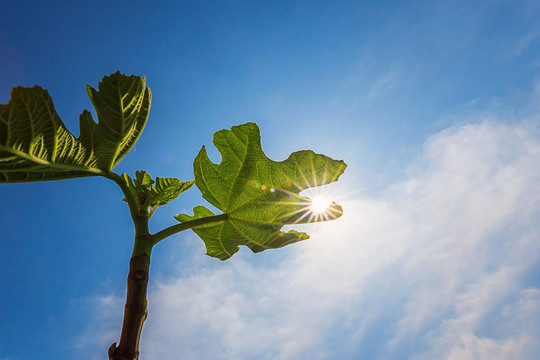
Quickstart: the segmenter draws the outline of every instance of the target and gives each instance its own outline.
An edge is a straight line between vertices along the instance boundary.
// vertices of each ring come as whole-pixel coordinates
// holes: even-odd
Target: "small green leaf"
[[[88,86],[88,92],[98,115],[99,122],[95,124],[90,113],[86,109],[80,116],[80,135],[77,139],[67,129],[55,110],[53,102],[48,92],[39,86],[29,88],[17,87],[12,90],[11,97],[7,104],[0,104],[0,182],[21,182],[62,179],[85,176],[104,175],[110,172],[135,144],[147,120],[151,100],[150,90],[145,85],[145,79],[135,76],[127,76],[117,72],[103,78],[97,91]]]
[[[234,127],[230,130],[221,130],[214,135],[214,143],[222,155],[221,164],[215,164],[210,161],[203,146],[194,162],[195,182],[201,191],[204,198],[226,214],[226,220],[192,228],[205,242],[208,255],[224,260],[230,258],[244,244],[256,253],[271,248],[277,248],[309,238],[307,234],[295,231],[284,232],[280,229],[287,224],[297,224],[338,218],[342,213],[342,208],[333,202],[325,216],[317,216],[310,210],[311,200],[298,195],[302,190],[336,181],[346,168],[344,161],[337,161],[309,150],[296,152],[284,161],[276,162],[269,159],[263,152],[260,141],[260,133],[256,124],[250,123]],[[184,222],[214,215],[210,210],[200,206],[195,208],[193,216],[182,214],[176,216],[177,221]]]
[[[136,177],[134,181],[127,174],[123,173],[122,176],[129,189],[133,196],[138,198],[140,203],[142,204],[146,203],[147,207],[146,209],[140,209],[143,211],[149,211],[150,208],[155,208],[159,206],[164,205],[177,198],[182,193],[189,189],[194,183],[194,181],[189,181],[183,182],[176,178],[163,178],[157,177],[155,182],[146,171],[136,171]],[[148,195],[150,200],[145,199]]]
[[[124,173],[121,175],[129,190],[133,197],[137,196],[138,192],[137,188],[134,183],[130,176],[125,173]],[[124,198],[123,200],[126,201],[128,200]]]
[[[155,182],[152,180],[150,175],[145,171],[136,171],[136,177],[134,181],[136,188],[140,189],[144,189],[147,188]]]
[[[164,205],[175,199],[182,193],[189,189],[194,183],[194,181],[181,182],[179,179],[173,178],[163,178],[157,177],[155,183],[151,188],[151,206]]]

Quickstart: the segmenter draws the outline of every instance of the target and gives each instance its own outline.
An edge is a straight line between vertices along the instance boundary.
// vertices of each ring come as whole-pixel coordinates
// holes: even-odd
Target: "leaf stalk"
[[[158,232],[151,237],[153,237],[154,245],[160,241],[170,236],[185,230],[190,229],[194,227],[213,223],[227,220],[228,216],[227,214],[220,214],[218,215],[210,216],[197,219],[173,225],[169,227]]]

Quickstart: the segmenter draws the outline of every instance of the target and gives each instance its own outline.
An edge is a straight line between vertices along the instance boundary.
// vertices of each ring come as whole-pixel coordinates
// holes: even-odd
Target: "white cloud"
[[[150,314],[143,333],[141,358],[153,359],[355,359],[359,358],[398,359],[529,359],[540,350],[540,292],[529,279],[540,266],[540,225],[536,223],[540,212],[540,143],[537,129],[531,121],[509,125],[494,121],[453,127],[430,138],[426,143],[422,157],[415,160],[405,180],[397,182],[381,194],[342,201],[346,213],[340,220],[311,227],[312,240],[283,250],[289,257],[277,265],[256,265],[256,258],[243,251],[228,262],[206,265],[172,279],[155,279],[150,294]]]
[[[540,307],[540,291],[537,289],[528,289],[520,292],[518,296],[518,301],[507,305],[502,308],[502,313],[497,316],[497,324],[505,328],[500,331],[511,335],[500,339],[480,338],[464,330],[460,336],[461,344],[459,340],[455,342],[454,346],[449,350],[448,360],[465,360],[469,359],[480,360],[501,359],[499,360],[527,359],[538,350],[538,342]]]
[[[76,301],[76,308],[89,309],[96,313],[87,320],[86,326],[79,335],[75,337],[75,345],[70,356],[75,357],[82,353],[85,354],[84,358],[91,360],[96,360],[103,359],[104,355],[111,344],[118,341],[117,337],[121,328],[124,303],[124,298],[119,296],[111,295],[95,297],[89,299]]]
[[[479,338],[471,334],[467,334],[462,336],[463,347],[453,347],[448,357],[448,360],[484,360],[496,359],[501,360],[506,359],[510,360],[523,358],[516,353],[516,348],[521,348],[522,344],[513,339],[505,341],[496,341],[486,338]]]

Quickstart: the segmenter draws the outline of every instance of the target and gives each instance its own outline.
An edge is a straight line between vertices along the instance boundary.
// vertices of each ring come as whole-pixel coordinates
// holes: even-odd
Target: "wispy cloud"
[[[414,79],[414,71],[406,73],[401,64],[392,64],[384,71],[376,71],[381,73],[372,77],[365,74],[374,71],[370,67],[362,68],[362,71],[358,71],[362,75],[353,76],[348,85],[343,85],[347,90],[342,92],[348,96],[352,93],[355,94],[363,94],[353,100],[346,112],[350,113],[362,105],[370,104],[382,97],[391,93],[406,83],[411,83]]]
[[[151,359],[364,359],[532,359],[540,350],[540,290],[531,285],[530,278],[540,266],[540,226],[537,221],[540,214],[540,137],[533,121],[509,124],[491,120],[451,128],[433,136],[426,142],[423,155],[412,163],[407,178],[397,181],[381,194],[354,198],[343,202],[345,213],[340,220],[311,228],[312,239],[289,249],[289,258],[276,265],[256,265],[245,251],[226,263],[196,269],[192,273],[158,281],[150,293],[150,315],[143,333],[141,357]]]
[[[389,92],[396,88],[400,83],[401,81],[399,77],[399,72],[398,68],[394,68],[391,70],[382,77],[377,80],[371,87],[370,91],[368,93],[367,98],[371,101],[376,98]]]
[[[510,50],[508,54],[508,58],[513,59],[518,57],[528,48],[529,48],[534,41],[537,40],[540,35],[540,29],[535,29],[524,35],[518,39],[515,43],[514,47]]]

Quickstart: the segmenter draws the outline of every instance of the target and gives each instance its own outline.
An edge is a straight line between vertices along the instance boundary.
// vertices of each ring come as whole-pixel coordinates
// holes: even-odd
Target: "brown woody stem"
[[[149,273],[150,257],[146,254],[139,254],[132,257],[130,261],[130,268],[128,278],[127,295],[121,336],[118,348],[114,342],[109,349],[109,360],[137,360],[139,356],[139,343],[143,324],[147,316],[147,301],[146,297]]]

